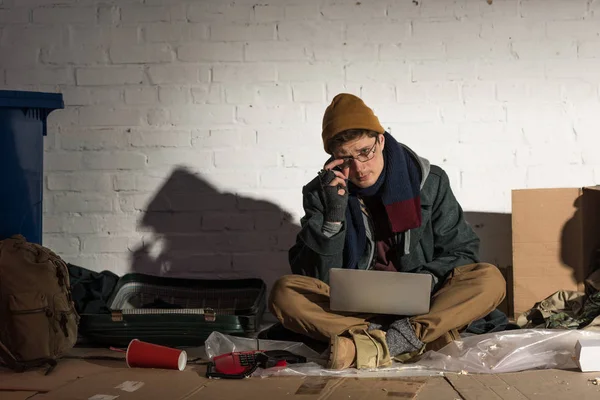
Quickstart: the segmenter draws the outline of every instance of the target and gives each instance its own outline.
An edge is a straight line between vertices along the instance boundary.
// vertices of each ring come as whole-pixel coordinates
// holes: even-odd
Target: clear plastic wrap
[[[263,377],[272,376],[319,376],[364,377],[423,376],[441,375],[445,373],[502,373],[536,369],[564,369],[577,368],[573,358],[576,341],[583,338],[600,339],[600,332],[577,330],[556,330],[522,329],[466,337],[452,343],[437,352],[426,352],[419,361],[412,363],[395,363],[389,367],[370,370],[349,369],[337,371],[324,368],[325,358],[302,343],[262,340],[234,337],[213,332],[206,342],[206,353],[211,358],[217,355],[235,351],[256,350],[258,345],[261,350],[282,349],[307,357],[309,362],[280,368],[258,369],[253,376]]]
[[[438,352],[427,352],[418,363],[421,366],[456,372],[463,371],[471,373],[502,373],[536,369],[568,369],[577,367],[573,359],[574,351],[577,340],[585,338],[594,339],[600,339],[600,333],[591,331],[575,330],[558,330],[520,329],[467,337],[446,346]]]
[[[299,342],[277,341],[239,337],[227,335],[217,332],[212,332],[205,342],[205,348],[206,356],[211,360],[216,356],[223,354],[234,352],[257,350],[286,350],[294,354],[305,357],[311,362],[320,363],[325,364],[325,358],[304,344]]]
[[[341,377],[370,378],[402,377],[415,376],[443,376],[444,371],[424,367],[417,364],[407,364],[395,363],[390,366],[385,368],[369,369],[358,369],[352,368],[341,370],[331,370],[314,363],[290,365],[286,367],[263,369],[257,369],[252,376],[257,377],[288,376],[318,376]]]

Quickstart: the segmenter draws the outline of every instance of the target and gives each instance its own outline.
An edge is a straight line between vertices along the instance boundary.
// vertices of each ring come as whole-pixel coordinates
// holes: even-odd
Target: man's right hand
[[[336,159],[325,165],[323,169],[319,174],[320,181],[325,200],[325,221],[337,223],[341,223],[345,218],[345,214],[347,206],[348,198],[347,180],[348,168],[345,168],[341,171],[334,168],[343,165],[344,160]]]

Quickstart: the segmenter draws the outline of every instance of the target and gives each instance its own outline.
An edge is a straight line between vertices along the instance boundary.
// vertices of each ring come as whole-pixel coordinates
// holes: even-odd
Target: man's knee
[[[500,303],[504,298],[506,294],[506,282],[498,267],[494,265],[486,263],[480,263],[477,268],[481,275],[480,282],[482,286],[482,291],[486,294],[490,295],[490,297],[496,298],[497,303]]]
[[[293,280],[294,275],[284,275],[277,280],[274,284],[271,290],[268,303],[269,303],[269,308],[273,314],[276,310],[280,310],[285,307],[285,303],[289,301],[290,288],[290,284]]]
[[[276,281],[272,287],[269,299],[269,308],[271,312],[279,318],[284,315],[293,318],[303,315],[306,311],[306,302],[310,302],[320,304],[329,296],[329,287],[323,282],[315,278],[301,275],[292,274],[283,276]]]
[[[271,290],[270,295],[269,303],[279,303],[288,296],[290,289],[291,283],[294,279],[294,275],[284,275],[277,279],[273,286]]]
[[[312,289],[310,288],[315,285],[316,279],[310,277],[299,275],[292,274],[288,275],[284,275],[277,280],[272,287],[269,299],[269,307],[272,313],[275,310],[289,310],[293,308],[297,302],[296,294]]]

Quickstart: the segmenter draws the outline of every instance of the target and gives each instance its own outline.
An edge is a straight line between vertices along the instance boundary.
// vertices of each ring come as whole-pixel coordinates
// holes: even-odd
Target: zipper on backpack
[[[48,307],[44,307],[44,308],[33,309],[29,310],[13,311],[10,312],[13,314],[18,314],[16,315],[23,314],[27,314],[44,313],[48,314],[48,311],[50,311]]]

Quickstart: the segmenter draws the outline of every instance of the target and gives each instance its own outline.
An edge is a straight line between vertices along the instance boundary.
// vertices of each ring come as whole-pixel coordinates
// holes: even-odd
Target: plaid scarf
[[[402,145],[398,143],[387,131],[384,135],[385,139],[385,146],[383,151],[384,167],[376,183],[369,187],[362,189],[348,182],[349,196],[346,214],[346,232],[344,252],[344,268],[356,269],[360,258],[366,249],[366,232],[359,197],[379,196],[385,207],[392,232],[399,233],[421,226],[421,215],[420,194],[421,172],[416,162]]]

